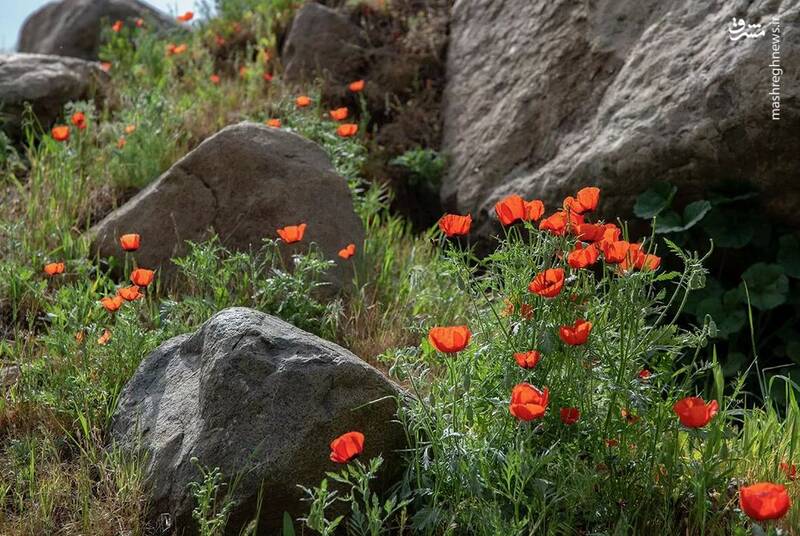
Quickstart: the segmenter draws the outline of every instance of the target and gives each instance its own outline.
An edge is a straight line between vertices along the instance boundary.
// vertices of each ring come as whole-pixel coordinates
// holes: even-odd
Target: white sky
[[[0,51],[9,51],[15,48],[19,29],[27,16],[41,6],[52,0],[0,0]],[[187,10],[195,10],[195,0],[143,0],[147,3],[168,13],[181,13]]]

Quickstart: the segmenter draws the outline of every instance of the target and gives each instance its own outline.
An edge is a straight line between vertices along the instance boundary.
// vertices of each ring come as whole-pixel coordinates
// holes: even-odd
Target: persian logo
[[[731,21],[728,30],[730,41],[737,41],[743,38],[751,39],[763,37],[767,31],[762,29],[762,24],[748,24],[741,18],[738,19],[734,17]]]

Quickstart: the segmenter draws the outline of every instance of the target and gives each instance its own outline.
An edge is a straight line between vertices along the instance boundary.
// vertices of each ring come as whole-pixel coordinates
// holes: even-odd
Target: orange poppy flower
[[[655,255],[645,253],[642,249],[641,244],[630,244],[626,258],[620,264],[620,268],[623,270],[628,270],[632,267],[639,270],[645,271],[656,270],[660,266],[661,258]]]
[[[577,242],[573,251],[568,254],[567,259],[568,263],[572,268],[579,269],[585,268],[594,264],[599,259],[599,253],[596,247],[592,244],[587,246],[581,242]]]
[[[606,225],[589,223],[584,223],[577,226],[576,234],[579,240],[587,242],[596,242],[602,240],[604,233],[606,229]]]
[[[192,11],[187,11],[181,15],[177,16],[176,19],[180,22],[187,22],[191,20],[194,16],[194,15]]]
[[[573,212],[559,211],[540,222],[539,229],[550,232],[557,236],[561,236],[568,232],[578,232],[579,225],[584,224],[583,217]]]
[[[340,107],[329,112],[330,117],[334,120],[339,121],[346,119],[349,115],[349,111],[347,107]]]
[[[121,135],[117,142],[116,147],[119,149],[123,149],[126,145],[127,141],[125,137]]]
[[[130,124],[125,127],[124,132],[129,135],[134,133],[135,132],[137,128],[136,125]]]
[[[349,244],[338,252],[338,256],[343,259],[348,259],[354,255],[356,251],[356,247],[354,243]]]
[[[112,67],[112,63],[110,62],[100,62],[100,68],[106,73],[110,71]]]
[[[144,25],[145,21],[141,18],[137,18],[135,21],[135,24],[137,28],[142,28]]]
[[[563,204],[563,208],[577,214],[584,214],[582,213],[595,210],[598,204],[600,192],[599,188],[593,187],[587,187],[582,189],[577,193],[575,198],[570,196],[565,199]]]
[[[45,274],[50,277],[61,274],[65,271],[65,263],[61,262],[52,262],[54,263],[49,263],[45,265],[43,269]]]
[[[761,482],[748,486],[744,486],[739,489],[739,500],[742,511],[752,519],[758,521],[762,521],[778,519],[782,518],[788,511],[791,506],[791,501],[789,495],[785,486],[780,484],[765,482]]]
[[[85,338],[85,332],[82,330],[80,330],[75,333],[75,339],[78,344],[82,344],[84,342]]]
[[[51,130],[51,135],[53,139],[59,142],[65,141],[69,139],[70,135],[69,127],[65,125],[56,125]]]
[[[133,284],[141,287],[145,287],[152,283],[154,276],[154,271],[149,269],[137,268],[131,274],[130,279]]]
[[[302,95],[297,97],[295,101],[297,106],[297,107],[302,108],[306,107],[310,105],[312,101],[311,100],[308,96]]]
[[[582,345],[586,343],[591,332],[592,328],[592,323],[583,319],[579,319],[571,326],[560,326],[559,331],[559,336],[563,342],[569,345],[574,346]]]
[[[363,91],[363,90],[365,86],[365,81],[363,80],[352,81],[348,86],[348,89],[352,92],[357,93]]]
[[[126,251],[136,251],[142,243],[142,237],[135,233],[131,233],[129,234],[125,234],[119,237],[119,243],[120,247]]]
[[[526,369],[531,369],[535,367],[538,363],[541,358],[541,353],[536,350],[531,351],[514,353],[515,360],[520,367]]]
[[[527,212],[524,199],[515,193],[502,199],[495,204],[495,211],[502,225],[510,225],[519,220],[525,219]]]
[[[434,327],[429,330],[428,339],[431,345],[439,351],[448,354],[457,353],[465,349],[471,339],[471,332],[466,324],[457,326]]]
[[[249,72],[248,68],[245,66],[241,66],[239,69],[239,74],[240,78],[244,78],[243,79],[247,77]]]
[[[302,240],[307,226],[305,223],[301,223],[301,224],[293,226],[287,226],[281,229],[277,229],[277,233],[283,241],[287,244],[295,243]]]
[[[211,74],[209,78],[212,84],[217,85],[220,83],[221,79],[219,75],[215,74]]]
[[[529,284],[528,290],[541,296],[547,298],[552,298],[558,295],[562,290],[564,283],[564,271],[562,268],[547,269],[537,274]]]
[[[544,203],[540,200],[534,200],[530,201],[525,201],[525,216],[522,220],[529,221],[538,221],[542,216],[544,212]]]
[[[100,345],[107,345],[111,338],[111,332],[107,329],[105,329],[101,336],[97,339],[97,343]]]
[[[600,246],[603,252],[605,262],[611,264],[616,264],[624,262],[627,258],[630,245],[627,241],[608,241],[604,240],[600,242]]]
[[[574,407],[566,407],[560,409],[560,418],[563,424],[568,425],[573,425],[579,420],[580,416],[580,412],[578,408]]]
[[[174,47],[173,52],[175,55],[179,55],[187,51],[188,49],[188,45],[184,43],[181,44]]]
[[[360,432],[352,431],[339,436],[330,443],[331,452],[330,457],[331,461],[338,463],[347,463],[359,455],[363,452],[365,438],[364,434]]]
[[[126,301],[133,301],[138,299],[144,296],[140,291],[139,287],[135,285],[131,286],[125,287],[117,289],[117,295]]]
[[[117,20],[112,26],[112,30],[116,33],[120,32],[123,27],[123,23],[124,24],[122,20]]]
[[[471,215],[464,216],[455,214],[444,214],[438,222],[438,226],[447,237],[461,236],[466,235],[469,233],[472,221]]]
[[[786,476],[790,480],[794,481],[796,479],[797,469],[795,464],[788,463],[784,461],[779,464],[780,469]]]
[[[621,416],[629,425],[636,424],[640,420],[639,416],[635,415],[628,410],[623,408],[621,411]]]
[[[82,112],[74,112],[71,117],[71,123],[81,131],[87,127],[85,114]]]
[[[688,428],[700,428],[708,424],[713,417],[717,414],[719,406],[716,400],[706,403],[701,397],[685,397],[674,404],[673,409],[674,413],[678,416],[681,423]]]
[[[275,128],[280,128],[282,124],[280,119],[276,118],[272,118],[265,121],[266,125]]]
[[[105,297],[100,300],[100,302],[105,309],[109,312],[112,313],[118,310],[123,304],[125,299],[118,295],[113,297]]]
[[[346,123],[340,125],[337,129],[337,134],[341,137],[351,137],[356,135],[358,131],[358,124]]]
[[[549,392],[546,387],[541,391],[535,387],[527,383],[519,383],[512,389],[511,400],[509,408],[510,413],[519,420],[530,421],[544,416],[549,402]]]

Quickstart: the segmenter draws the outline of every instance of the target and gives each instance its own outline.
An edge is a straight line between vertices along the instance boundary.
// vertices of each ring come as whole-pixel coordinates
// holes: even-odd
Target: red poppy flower
[[[577,232],[579,225],[584,224],[583,217],[573,212],[558,211],[540,222],[539,229],[550,232],[557,236],[561,236],[568,232]]]
[[[547,387],[542,391],[527,383],[519,383],[512,389],[511,400],[509,408],[510,413],[519,420],[530,421],[544,416],[549,402],[549,393]]]
[[[266,125],[275,128],[280,128],[282,124],[281,120],[277,118],[272,118],[265,121]]]
[[[215,38],[215,42],[218,47],[221,47],[225,45],[226,41],[224,37],[216,33]]]
[[[599,259],[599,253],[594,244],[585,245],[581,242],[576,242],[574,250],[567,255],[567,262],[572,268],[579,269],[585,268],[594,264]]]
[[[247,77],[249,72],[248,67],[242,65],[239,69],[239,77],[243,79]]]
[[[216,74],[211,74],[209,78],[212,84],[216,85],[220,84],[221,80],[220,76]]]
[[[579,240],[587,242],[597,242],[603,239],[604,232],[606,231],[606,224],[583,223],[577,226],[576,234]]]
[[[544,212],[544,203],[540,200],[533,200],[529,201],[525,201],[525,215],[522,220],[529,221],[538,221],[542,216]]]
[[[352,82],[348,85],[348,89],[352,92],[356,93],[360,92],[364,89],[365,85],[365,81],[363,80],[358,80],[353,82]]]
[[[457,326],[434,327],[429,330],[428,339],[431,345],[439,351],[448,354],[457,353],[465,349],[471,339],[471,332],[466,324]]]
[[[471,215],[464,216],[455,214],[445,214],[438,222],[439,227],[447,237],[461,236],[466,235],[469,233],[472,221]]]
[[[294,226],[288,226],[277,230],[277,233],[283,241],[287,244],[298,242],[302,240],[307,226],[304,222]]]
[[[592,328],[592,323],[583,319],[579,319],[571,326],[560,326],[559,331],[559,336],[563,342],[569,345],[574,346],[582,345],[586,343],[591,332]]]
[[[349,111],[347,107],[340,107],[329,112],[330,116],[333,120],[340,121],[345,119],[349,116]]]
[[[365,438],[364,434],[360,432],[352,431],[339,436],[330,443],[331,452],[330,457],[331,461],[338,463],[347,463],[359,455],[363,452]]]
[[[796,465],[785,462],[781,462],[779,465],[780,470],[786,475],[788,479],[793,481],[796,479],[797,469]]]
[[[600,246],[603,252],[605,262],[611,264],[616,264],[624,262],[627,257],[630,245],[627,241],[608,241],[604,240],[600,242]]]
[[[120,32],[123,27],[123,23],[124,24],[122,20],[116,20],[112,26],[112,30],[116,33]]]
[[[495,211],[501,223],[506,226],[511,224],[526,217],[527,212],[523,198],[516,194],[512,194],[502,199],[495,204]]]
[[[119,288],[117,291],[117,295],[126,301],[133,301],[138,299],[144,296],[140,291],[139,287],[135,285],[127,287]]]
[[[646,369],[642,369],[638,374],[638,376],[641,380],[645,381],[648,381],[652,374],[651,371],[645,368]]]
[[[152,283],[154,276],[154,271],[148,269],[138,268],[133,270],[131,274],[130,279],[132,283],[140,287],[145,287]]]
[[[579,420],[580,416],[580,412],[578,408],[574,407],[566,407],[560,409],[560,418],[563,424],[568,425],[573,425]]]
[[[270,82],[273,80],[273,76],[272,74],[268,72],[264,72],[262,75],[262,79],[266,82]]]
[[[619,445],[619,441],[615,439],[606,439],[605,442],[606,446],[610,448],[615,447]]]
[[[569,208],[573,213],[580,214],[595,210],[598,204],[600,192],[599,188],[593,187],[585,187],[578,192],[575,198],[568,197],[571,201],[568,206],[566,199],[564,209]]]
[[[297,97],[295,101],[297,106],[298,107],[302,108],[306,107],[310,105],[312,101],[311,100],[308,96],[302,95]]]
[[[181,15],[177,16],[176,19],[180,22],[187,22],[193,19],[194,15],[192,11],[187,11]]]
[[[119,240],[121,248],[126,251],[135,251],[139,249],[141,242],[141,238],[139,234],[133,233],[121,235]]]
[[[628,270],[632,267],[643,271],[656,270],[660,266],[661,258],[655,255],[645,253],[642,249],[641,244],[630,244],[626,258],[620,265],[621,269]]]
[[[520,316],[523,318],[527,320],[533,317],[533,309],[532,305],[526,303],[522,303],[520,307]]]
[[[52,262],[54,263],[49,263],[44,266],[43,270],[46,275],[51,277],[57,275],[62,274],[65,270],[65,264],[62,262]]]
[[[70,135],[69,127],[64,125],[57,125],[52,128],[51,133],[52,138],[60,143],[69,139]]]
[[[106,73],[110,71],[112,67],[112,63],[110,62],[100,62],[100,68]]]
[[[558,295],[562,290],[564,283],[564,270],[561,268],[548,269],[543,272],[538,273],[529,284],[528,290],[541,296],[547,298],[552,298]]]
[[[81,131],[87,127],[85,114],[82,112],[74,112],[71,117],[71,123]]]
[[[708,403],[699,397],[685,397],[674,404],[673,409],[674,413],[679,417],[680,423],[689,428],[700,428],[708,424],[713,417],[717,414],[719,405],[715,399]]]
[[[126,138],[123,136],[121,136],[118,140],[116,146],[118,149],[122,149],[126,146],[127,142]]]
[[[100,300],[100,302],[105,309],[109,312],[112,313],[118,310],[123,304],[125,299],[118,295],[113,297],[105,297]]]
[[[109,341],[111,338],[111,332],[107,329],[105,329],[101,336],[97,339],[97,343],[100,345],[106,345]]]
[[[788,511],[791,505],[791,501],[789,495],[785,486],[778,484],[767,482],[762,482],[747,486],[741,487],[739,491],[740,505],[745,514],[754,520],[761,521],[779,519],[783,517]]]
[[[347,123],[340,125],[337,129],[337,134],[341,137],[351,137],[356,135],[358,131],[358,124]]]
[[[142,18],[137,18],[135,21],[135,25],[137,28],[141,28],[144,26],[145,22]]]
[[[338,256],[343,259],[348,259],[354,255],[356,251],[356,247],[354,243],[349,244],[338,252]]]
[[[538,363],[541,358],[541,352],[534,350],[532,351],[514,353],[514,358],[520,367],[526,369],[531,369],[535,367]]]

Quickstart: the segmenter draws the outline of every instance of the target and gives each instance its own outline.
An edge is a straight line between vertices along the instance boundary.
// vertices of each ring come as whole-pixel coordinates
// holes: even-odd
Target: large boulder
[[[118,19],[132,25],[137,18],[143,18],[148,28],[162,31],[177,27],[176,22],[143,2],[136,0],[60,0],[46,4],[31,14],[22,25],[17,46],[19,51],[77,57],[92,60],[97,59],[104,24],[112,24]]]
[[[107,75],[100,68],[99,64],[74,58],[47,55],[18,53],[0,55],[0,126],[14,138],[19,134],[25,102],[30,104],[37,119],[46,128],[62,114],[63,105],[70,101],[87,99],[99,93],[107,79]]]
[[[598,185],[604,190],[602,209],[608,216],[631,211],[635,196],[657,180],[672,181],[688,199],[724,181],[742,181],[764,193],[762,201],[769,214],[792,225],[800,225],[799,151],[800,65],[798,24],[799,1],[699,2],[693,0],[599,1],[458,0],[453,6],[445,93],[444,146],[452,164],[441,194],[445,206],[481,218],[480,231],[489,232],[491,207],[502,196],[512,193],[545,200],[551,210],[564,196],[585,185]],[[780,120],[772,120],[771,107],[772,16],[780,20],[781,107]],[[733,17],[764,26],[765,37],[732,41],[728,31]]]
[[[354,242],[359,250],[365,237],[361,220],[354,212],[351,194],[345,179],[336,173],[326,153],[316,144],[294,133],[254,123],[245,122],[227,127],[204,141],[124,205],[110,214],[90,230],[93,251],[103,257],[113,257],[121,255],[117,237],[126,233],[139,233],[143,241],[135,256],[140,266],[159,269],[162,277],[169,277],[176,269],[169,259],[188,253],[187,241],[200,242],[217,233],[223,245],[234,250],[246,251],[260,248],[264,238],[277,238],[276,229],[305,222],[307,226],[303,242],[281,245],[284,260],[314,242],[326,258],[337,261],[330,273],[330,282],[338,287],[352,279],[354,261],[340,259],[337,252]]]
[[[402,392],[383,375],[346,350],[266,314],[244,308],[230,308],[217,313],[194,333],[170,339],[146,357],[122,392],[112,425],[112,436],[126,449],[146,453],[146,470],[153,516],[169,513],[181,534],[195,534],[190,512],[196,506],[187,486],[201,477],[191,459],[195,457],[203,466],[219,467],[228,482],[241,478],[232,493],[235,504],[227,533],[238,534],[242,525],[255,518],[259,489],[265,491],[258,528],[268,535],[278,531],[284,511],[296,518],[307,511],[308,504],[300,501],[304,494],[296,485],[317,486],[328,471],[337,470],[330,458],[329,441],[347,431],[361,431],[365,436],[365,460],[381,454],[386,461],[380,486],[388,485],[396,476],[405,439],[402,427],[394,419]]]
[[[291,82],[311,81],[318,76],[342,84],[352,81],[363,68],[367,58],[365,49],[366,39],[363,30],[338,11],[317,3],[308,2],[296,14],[292,22],[283,46],[281,56],[284,67],[284,77]]]

